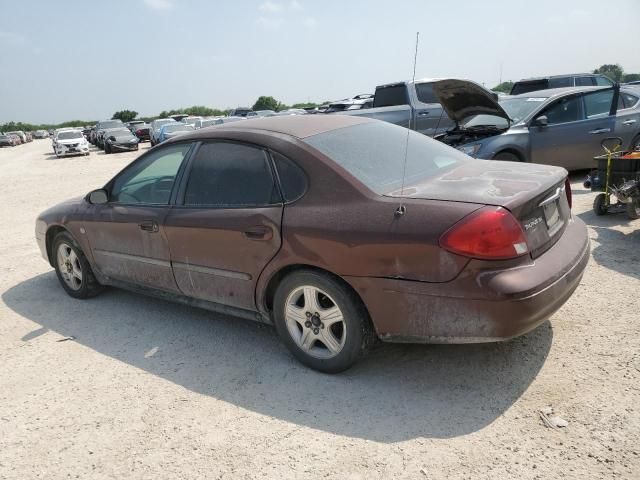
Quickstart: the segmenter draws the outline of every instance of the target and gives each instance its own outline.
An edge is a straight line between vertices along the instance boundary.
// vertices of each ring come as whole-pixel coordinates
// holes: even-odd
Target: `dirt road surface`
[[[73,300],[63,292],[50,266],[40,257],[34,238],[34,219],[44,208],[99,187],[137,155],[133,153],[106,155],[94,150],[89,157],[55,159],[47,139],[25,145],[0,151],[0,479],[38,478],[233,479],[271,478],[286,479],[461,479],[640,478],[640,221],[629,222],[623,215],[596,217],[590,209],[594,194],[581,187],[582,174],[574,177],[574,212],[591,226],[592,257],[581,285],[569,302],[544,325],[522,338],[499,344],[456,346],[384,346],[345,374],[329,376],[305,369],[288,354],[270,327],[112,289],[89,301]],[[537,411],[549,405],[569,426],[557,430],[545,426]]]

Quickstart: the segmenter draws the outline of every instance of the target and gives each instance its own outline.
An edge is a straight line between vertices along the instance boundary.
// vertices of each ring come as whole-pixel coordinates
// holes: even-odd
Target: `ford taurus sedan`
[[[521,335],[535,328],[565,303],[579,283],[589,257],[589,241],[584,223],[570,213],[571,197],[566,170],[557,167],[509,162],[481,162],[428,137],[388,123],[360,117],[308,115],[255,119],[204,129],[172,139],[142,155],[101,188],[47,210],[37,219],[36,238],[44,258],[54,267],[63,289],[74,298],[84,299],[98,294],[105,285],[116,286],[272,324],[286,345],[301,362],[323,372],[337,372],[350,367],[377,339],[388,342],[468,343],[498,341]]]

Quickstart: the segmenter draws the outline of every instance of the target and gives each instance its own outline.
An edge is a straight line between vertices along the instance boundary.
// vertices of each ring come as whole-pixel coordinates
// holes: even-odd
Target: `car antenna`
[[[406,212],[406,207],[403,202],[404,194],[404,187],[406,172],[406,168],[408,153],[408,148],[409,138],[411,131],[411,124],[413,116],[413,111],[410,110],[409,125],[407,131],[404,156],[403,167],[402,181],[401,188],[401,201],[398,207],[395,212],[395,216],[399,217],[404,215]],[[415,77],[417,60],[417,56],[419,40],[419,32],[416,32],[416,37],[414,58],[413,71],[412,81],[412,85],[415,84]]]

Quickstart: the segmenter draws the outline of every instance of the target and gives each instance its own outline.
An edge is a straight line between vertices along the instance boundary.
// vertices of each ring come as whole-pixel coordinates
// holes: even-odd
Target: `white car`
[[[54,139],[54,150],[57,157],[61,157],[69,155],[89,155],[89,144],[81,130],[68,130],[59,132]]]

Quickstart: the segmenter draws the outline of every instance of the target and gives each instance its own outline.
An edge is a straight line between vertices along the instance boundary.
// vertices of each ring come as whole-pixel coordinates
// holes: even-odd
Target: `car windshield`
[[[175,120],[171,119],[165,119],[161,120],[156,120],[152,123],[156,126],[154,127],[158,127],[158,128],[164,125],[171,123],[176,123]]]
[[[177,123],[176,125],[166,125],[164,128],[165,133],[167,133],[179,131],[183,131],[194,130],[193,126],[188,124],[181,124]]]
[[[341,166],[375,193],[399,196],[403,181],[403,171],[405,172],[404,185],[406,187],[443,173],[459,164],[471,160],[466,155],[444,144],[419,133],[385,122],[370,122],[334,130],[305,138],[304,141],[315,148]]]
[[[107,129],[121,126],[123,122],[117,121],[107,121],[103,122],[100,122],[99,130],[100,129]]]
[[[83,134],[81,132],[77,131],[68,131],[64,132],[60,132],[58,135],[58,139],[61,140],[72,139],[83,138]]]
[[[216,119],[212,119],[210,120],[204,120],[201,122],[201,126],[204,127],[218,124],[220,120]]]
[[[109,136],[114,136],[131,135],[131,131],[125,128],[119,128],[117,129],[113,129],[106,132]]]
[[[513,123],[517,123],[521,121],[535,109],[540,106],[542,102],[546,101],[548,97],[533,96],[510,98],[503,98],[498,100],[499,103],[513,121]]]

